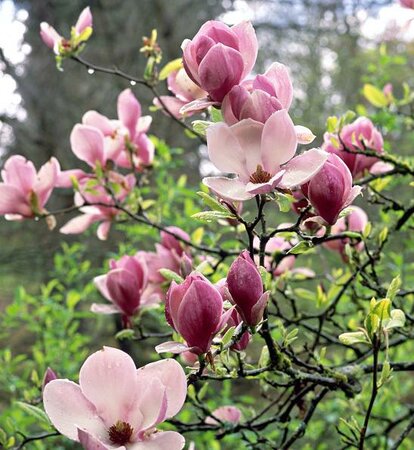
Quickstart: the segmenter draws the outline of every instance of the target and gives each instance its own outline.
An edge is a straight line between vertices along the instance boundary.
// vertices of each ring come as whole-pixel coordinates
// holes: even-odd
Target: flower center
[[[111,443],[119,445],[124,445],[129,443],[134,430],[128,422],[119,421],[115,424],[110,427],[108,432]]]
[[[252,174],[250,176],[249,181],[252,183],[257,184],[264,183],[268,182],[271,178],[272,177],[270,173],[266,171],[264,171],[261,165],[257,165],[256,171]]]

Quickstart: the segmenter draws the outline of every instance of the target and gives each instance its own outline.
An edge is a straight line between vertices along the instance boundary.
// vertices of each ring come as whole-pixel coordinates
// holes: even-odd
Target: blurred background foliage
[[[94,18],[94,34],[83,55],[85,59],[102,66],[117,66],[126,72],[140,77],[146,62],[140,57],[141,37],[157,27],[164,63],[179,56],[182,39],[194,35],[204,21],[219,17],[231,24],[245,18],[253,20],[261,49],[255,71],[261,73],[274,60],[290,66],[295,88],[295,100],[291,111],[295,123],[308,126],[317,136],[316,144],[321,144],[327,117],[352,109],[361,114],[370,114],[386,135],[388,148],[401,155],[410,153],[414,144],[414,134],[401,131],[414,125],[403,115],[371,109],[362,95],[362,85],[368,81],[381,89],[388,81],[393,83],[396,97],[402,96],[402,83],[412,78],[414,44],[400,41],[388,28],[382,35],[370,36],[363,32],[366,22],[392,1],[285,0],[98,0],[84,1],[46,0],[38,1],[2,0],[0,14],[12,11],[13,20],[21,22],[23,27],[22,42],[16,37],[18,51],[25,56],[19,58],[4,45],[0,50],[0,70],[4,78],[9,76],[16,83],[14,103],[0,110],[0,144],[3,162],[10,154],[20,153],[39,165],[55,155],[65,170],[78,164],[69,147],[69,133],[87,110],[94,109],[110,117],[116,117],[116,98],[128,82],[102,74],[88,74],[85,68],[70,61],[64,62],[64,72],[56,71],[53,56],[39,38],[39,22],[46,21],[65,34],[83,6],[91,6]],[[0,309],[4,325],[0,330],[0,343],[19,349],[22,355],[16,355],[5,349],[0,352],[0,411],[12,398],[32,401],[38,397],[41,378],[47,366],[58,367],[63,377],[74,378],[85,356],[102,345],[116,342],[111,338],[120,325],[108,318],[92,316],[88,311],[89,304],[100,299],[90,280],[102,271],[109,257],[151,247],[159,238],[157,233],[140,225],[120,226],[104,244],[91,232],[75,238],[49,231],[43,222],[12,223],[0,220]],[[166,223],[180,226],[207,245],[213,245],[218,236],[207,227],[201,237],[199,230],[200,224],[187,218],[201,208],[195,192],[200,180],[199,170],[203,152],[197,141],[187,138],[180,127],[159,112],[154,114],[151,132],[160,139],[157,146],[159,163],[151,183],[143,193],[149,197],[157,191],[157,215]],[[361,403],[342,398],[323,407],[313,425],[311,436],[300,442],[298,449],[336,449],[337,435],[326,435],[326,421],[334,426],[344,407],[357,414]],[[380,274],[392,276],[401,272],[408,285],[414,284],[413,257],[414,245],[404,233],[395,238]],[[16,405],[0,412],[0,424],[8,430],[25,421],[24,433],[39,432],[39,418]],[[235,398],[245,404],[244,414],[248,417],[251,399],[242,382],[233,388],[225,382],[221,392],[223,405]],[[411,384],[394,385],[380,398],[384,408],[396,395],[409,405],[413,403]],[[197,449],[234,449],[237,441],[230,438],[219,444],[207,433],[199,438]],[[334,264],[340,265],[339,257],[324,251],[317,265],[329,274]],[[146,89],[135,85],[134,89],[146,114],[153,100]],[[72,204],[70,193],[60,192],[51,205],[59,208]],[[390,223],[391,217],[380,211],[372,219],[383,225]],[[297,289],[298,298],[305,304],[315,292]],[[149,362],[151,355],[149,346],[139,353],[139,364]],[[55,441],[53,449],[75,448],[71,443]],[[309,265],[315,261],[312,255],[301,258],[301,265]],[[146,323],[150,330],[158,322],[149,315]],[[185,410],[179,418],[184,421],[190,420],[191,413]],[[48,449],[47,443],[35,442],[33,448]],[[214,409],[216,400],[207,398],[208,407]],[[409,190],[400,193],[402,200],[411,196]],[[60,226],[68,218],[58,217]],[[283,219],[278,217],[269,219],[276,223]],[[355,324],[363,318],[355,314]],[[221,227],[220,232],[225,234],[229,228]],[[131,346],[129,342],[121,342],[121,346]],[[396,361],[404,355],[394,354]],[[228,245],[241,245],[233,240]],[[45,420],[43,428],[50,429]],[[290,423],[292,429],[298,424]]]

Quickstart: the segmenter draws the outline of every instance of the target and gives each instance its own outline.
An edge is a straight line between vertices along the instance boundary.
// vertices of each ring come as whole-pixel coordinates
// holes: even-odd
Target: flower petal
[[[294,158],[287,164],[283,167],[286,171],[279,185],[284,188],[290,188],[298,186],[307,182],[322,168],[329,155],[329,154],[320,149],[314,148]]]
[[[135,136],[138,121],[141,116],[141,105],[132,92],[131,89],[125,89],[118,97],[118,101],[117,106],[118,116],[123,125],[128,129],[130,139],[133,140]]]
[[[244,67],[242,75],[242,79],[246,77],[251,71],[256,61],[258,50],[258,44],[256,34],[254,29],[250,21],[243,21],[231,27],[231,30],[236,34],[238,38],[238,42],[239,50],[243,57],[244,63]]]
[[[165,415],[166,418],[171,418],[180,411],[185,401],[187,393],[187,383],[184,371],[179,363],[173,359],[166,359],[148,364],[138,370],[138,379],[141,380],[155,378],[159,379],[165,388],[166,389],[167,401],[168,406]]]
[[[30,217],[33,215],[32,210],[26,198],[18,188],[12,185],[0,183],[0,215],[9,214],[18,214],[26,217]]]
[[[98,416],[95,406],[84,396],[79,385],[68,380],[57,379],[49,382],[45,387],[43,394],[43,401],[45,410],[51,421],[58,431],[70,439],[78,441],[78,428],[84,429],[93,435],[102,438],[106,436],[106,429],[102,421]]]
[[[92,167],[95,167],[98,161],[101,165],[105,165],[104,154],[104,137],[101,131],[96,128],[86,125],[77,124],[73,129],[70,136],[71,147],[73,152],[78,158],[87,163]]]
[[[219,197],[225,200],[231,201],[245,201],[250,199],[255,196],[246,191],[246,185],[237,178],[215,177],[207,177],[203,179],[203,183],[215,193]]]
[[[163,450],[167,449],[170,450],[183,450],[185,443],[185,438],[180,434],[176,432],[172,431],[168,431],[164,432],[157,432],[150,435],[145,441],[137,442],[128,446],[128,450]]]
[[[136,416],[136,394],[137,390],[136,367],[134,362],[130,356],[120,350],[109,347],[104,347],[103,349],[89,356],[81,368],[79,376],[79,380],[82,391],[86,398],[94,404],[100,417],[102,418],[107,426],[111,426],[119,421],[124,421],[130,423],[132,418]]]
[[[261,143],[262,153],[261,158],[263,162],[263,168],[273,175],[280,165],[285,163],[291,159],[295,154],[297,146],[297,139],[295,129],[287,110],[281,110],[273,113],[264,125]]]

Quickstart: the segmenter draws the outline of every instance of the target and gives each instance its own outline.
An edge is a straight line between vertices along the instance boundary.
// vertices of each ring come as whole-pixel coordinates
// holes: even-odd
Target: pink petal
[[[4,165],[4,168],[2,172],[3,181],[7,184],[15,186],[18,189],[24,194],[30,193],[36,180],[36,170],[32,162],[20,155],[14,155],[7,159]]]
[[[87,177],[88,175],[87,173],[80,169],[72,169],[70,170],[60,171],[57,176],[56,182],[55,185],[56,187],[65,188],[72,188],[73,184],[72,179],[74,178],[78,180],[80,180],[83,178]]]
[[[180,108],[179,113],[183,116],[189,116],[196,113],[204,110],[211,106],[216,106],[220,104],[216,101],[212,101],[206,98],[201,98],[203,99],[197,99],[188,103],[184,103],[182,107]]]
[[[78,428],[82,428],[98,438],[104,438],[107,434],[106,428],[101,420],[98,416],[95,406],[85,398],[79,386],[71,381],[58,379],[50,381],[45,387],[43,394],[43,401],[45,410],[51,421],[58,431],[70,439],[78,441]]]
[[[203,183],[210,189],[219,197],[230,202],[235,201],[245,201],[250,199],[255,196],[246,191],[246,184],[242,182],[237,178],[215,177],[207,177],[203,179]]]
[[[181,119],[183,115],[180,110],[187,104],[183,101],[173,96],[161,96],[160,99],[156,98],[155,97],[153,101],[154,105],[163,110],[164,113],[166,113],[165,108],[175,117]],[[190,115],[192,114],[187,114]]]
[[[97,231],[97,235],[98,239],[103,240],[107,240],[112,223],[111,221],[103,221],[98,227]]]
[[[78,34],[80,34],[88,27],[92,27],[92,21],[93,21],[91,12],[89,7],[85,7],[87,8],[84,8],[79,17],[75,26],[75,29]]]
[[[128,129],[130,139],[133,140],[135,136],[138,121],[141,115],[141,105],[132,92],[131,89],[125,89],[119,96],[117,106],[118,116],[123,125]]]
[[[95,167],[97,163],[105,166],[104,153],[104,137],[101,131],[96,128],[86,125],[77,124],[73,129],[70,136],[71,147],[73,152],[78,158],[87,163],[92,167]]]
[[[27,217],[31,217],[33,214],[31,207],[28,203],[28,199],[24,196],[20,190],[14,186],[2,183],[0,183],[0,215],[9,214],[18,214]]]
[[[56,184],[60,170],[60,166],[56,158],[52,157],[48,162],[41,167],[38,173],[36,182],[34,183],[33,188],[34,192],[37,194],[40,206],[43,207],[46,203],[51,195],[52,191]]]
[[[105,136],[110,135],[115,131],[115,128],[112,121],[105,116],[95,111],[92,110],[85,113],[82,118],[82,122],[84,125],[88,125],[99,129]]]
[[[246,170],[244,150],[235,135],[232,128],[223,123],[218,123],[207,128],[207,142],[209,158],[214,165],[222,172],[236,173],[246,179],[248,179],[250,174]]]
[[[252,308],[251,311],[251,317],[252,325],[256,325],[260,322],[263,317],[263,313],[265,308],[266,308],[269,298],[269,293],[270,292],[266,291]]]
[[[172,431],[166,431],[164,432],[157,432],[152,434],[144,441],[135,443],[128,445],[128,450],[183,450],[185,443],[185,438],[180,434],[176,432]]]
[[[304,145],[312,143],[316,137],[309,128],[303,126],[297,125],[294,126],[297,138],[299,144],[304,144]]]
[[[293,123],[286,109],[274,112],[264,125],[261,143],[262,153],[261,157],[263,162],[263,168],[272,174],[277,170],[280,165],[285,163],[291,159],[295,154],[297,146],[297,138]]]
[[[49,48],[54,49],[56,49],[55,48],[62,38],[52,26],[45,22],[40,23],[40,35],[43,41]]]
[[[239,50],[242,55],[244,62],[244,67],[243,72],[241,78],[245,78],[251,71],[256,61],[258,50],[258,44],[256,34],[251,22],[247,21],[244,21],[237,24],[230,28],[238,37],[238,42]]]
[[[231,126],[231,131],[238,141],[242,150],[243,158],[242,162],[245,168],[244,172],[236,172],[242,179],[247,172],[247,178],[257,170],[257,166],[265,163],[262,158],[261,140],[264,129],[263,124],[251,119],[245,119]],[[222,145],[221,150],[222,153],[226,153],[226,147]]]
[[[213,100],[221,102],[226,94],[230,91],[232,87],[240,82],[242,78],[244,67],[244,62],[240,53],[236,50],[220,43],[214,45],[207,53],[199,65],[198,73],[200,77],[201,87],[208,92]]]
[[[123,351],[109,347],[104,347],[103,349],[89,356],[82,366],[79,375],[79,382],[83,393],[88,400],[95,405],[99,415],[104,421],[106,426],[111,426],[118,421],[124,421],[132,424],[132,418],[137,415],[136,396],[137,389],[136,368],[135,364],[131,357]]]
[[[329,155],[329,154],[320,149],[315,148],[307,151],[301,155],[294,158],[287,164],[283,167],[286,171],[281,180],[280,186],[284,188],[290,188],[298,186],[307,182],[322,168]]]
[[[83,448],[87,450],[115,450],[113,446],[112,445],[108,446],[103,443],[96,437],[84,430],[78,428],[78,439]],[[124,450],[126,447],[118,447],[116,450]]]
[[[99,220],[99,216],[86,214],[81,215],[76,217],[65,224],[59,231],[63,234],[80,234],[87,230],[93,223]]]
[[[187,383],[184,371],[179,363],[173,359],[166,359],[148,364],[138,370],[138,376],[139,380],[143,380],[144,375],[146,379],[157,378],[162,383],[166,390],[167,402],[168,406],[166,410],[165,417],[170,418],[177,414],[181,409],[185,401],[187,393]]]
[[[147,376],[145,372],[146,365],[144,366],[140,376],[140,371],[137,372],[137,384],[140,390],[136,399],[137,405],[140,409],[142,416],[142,421],[139,426],[141,432],[152,428],[166,419],[167,401],[166,389],[159,379]]]

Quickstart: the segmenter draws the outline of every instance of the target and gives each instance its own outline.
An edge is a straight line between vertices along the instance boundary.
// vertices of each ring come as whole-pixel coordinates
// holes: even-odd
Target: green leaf
[[[234,215],[227,211],[226,212],[220,211],[204,211],[202,212],[196,213],[191,216],[193,218],[200,221],[204,222],[208,222],[217,221],[223,219],[234,219],[235,217]]]
[[[166,280],[170,281],[174,281],[179,284],[183,282],[184,280],[180,275],[175,272],[171,270],[166,268],[163,268],[158,270],[158,271]]]
[[[233,326],[228,329],[222,338],[221,342],[223,346],[226,346],[231,340],[235,332],[236,328],[237,327]]]
[[[159,74],[159,80],[165,80],[172,72],[177,71],[183,67],[182,60],[182,58],[177,58],[167,63],[161,70]]]
[[[365,333],[362,331],[359,331],[355,332],[350,332],[339,335],[339,341],[346,345],[351,345],[359,343],[367,344],[371,344],[367,337]]]
[[[377,387],[379,388],[383,386],[386,382],[390,380],[391,378],[392,369],[388,360],[386,360],[383,365],[380,378],[378,381]]]
[[[205,382],[199,391],[197,396],[200,401],[203,400],[203,399],[207,393],[209,385],[209,383],[207,382]]]
[[[46,425],[51,426],[51,423],[48,417],[45,412],[41,409],[33,405],[24,402],[18,401],[15,403],[27,413],[34,417],[41,422],[45,423]]]
[[[287,253],[296,255],[297,254],[302,254],[308,252],[313,246],[313,244],[309,241],[300,241],[300,242],[291,248]]]
[[[368,101],[373,105],[377,107],[384,107],[388,105],[388,101],[384,93],[379,89],[371,84],[365,84],[363,88],[363,94]]]
[[[391,301],[388,299],[384,299],[382,300],[377,302],[373,308],[371,309],[371,313],[377,315],[380,321],[382,321],[390,318],[391,305]]]
[[[223,121],[223,117],[221,112],[222,111],[214,107],[213,106],[210,110],[210,114],[211,118],[214,123],[221,122]]]
[[[365,327],[368,333],[368,336],[372,339],[379,327],[380,323],[380,319],[378,315],[377,314],[369,313],[366,318],[364,324],[365,322]]]
[[[295,200],[295,199],[292,195],[288,194],[284,194],[278,193],[276,196],[275,200],[281,212],[289,212],[291,209],[291,205]]]
[[[216,199],[207,193],[200,191],[196,193],[203,199],[204,203],[212,209],[216,211],[220,211],[222,212],[229,213],[229,211],[227,207],[222,204]]]
[[[393,301],[397,293],[399,292],[401,284],[401,279],[399,275],[393,279],[387,291],[386,298],[390,300],[391,301]]]
[[[291,343],[297,339],[297,337],[299,330],[298,328],[295,328],[288,333],[286,335],[284,338],[283,344],[285,347],[290,345]]]
[[[213,124],[214,124],[214,122],[201,120],[196,120],[191,123],[191,124],[194,131],[199,134],[205,136],[207,128]]]
[[[391,311],[390,315],[390,319],[385,321],[383,325],[384,330],[388,331],[389,330],[393,328],[402,327],[405,325],[406,318],[404,312],[399,309],[395,309]]]
[[[335,116],[329,116],[326,122],[326,128],[329,133],[334,133],[337,131],[338,127],[338,118]]]
[[[134,338],[135,337],[135,333],[134,330],[130,329],[126,329],[122,330],[117,333],[116,332],[115,338],[118,340],[130,340]]]

